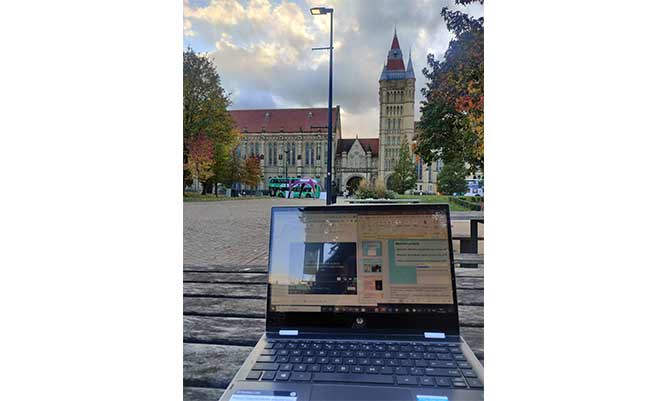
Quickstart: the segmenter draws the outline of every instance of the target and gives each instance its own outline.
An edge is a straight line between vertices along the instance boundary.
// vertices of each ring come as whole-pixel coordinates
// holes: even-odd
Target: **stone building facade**
[[[338,191],[355,188],[362,179],[372,182],[379,180],[388,185],[398,158],[402,137],[412,144],[415,136],[415,75],[410,55],[405,66],[401,48],[395,31],[379,81],[379,129],[377,138],[342,139],[342,129],[339,105],[333,109],[333,180]],[[311,177],[319,180],[324,191],[326,172],[327,126],[327,108],[232,110],[231,114],[243,138],[238,150],[242,159],[249,155],[261,155],[262,182],[256,189],[267,190],[270,177],[285,177],[287,167],[287,176]],[[441,162],[426,166],[416,155],[412,155],[415,162],[418,179],[415,190],[424,193],[435,193],[437,177]]]
[[[273,177],[311,177],[319,180],[324,190],[324,186],[327,169],[326,165],[327,149],[327,108],[304,108],[300,109],[271,109],[231,110],[230,112],[237,128],[243,137],[237,151],[239,156],[244,159],[248,156],[258,155],[261,159],[262,180],[257,188],[240,187],[240,189],[253,189],[264,190],[268,189],[269,179]],[[340,106],[336,106],[332,111],[333,129],[333,150],[335,150],[341,136]]]

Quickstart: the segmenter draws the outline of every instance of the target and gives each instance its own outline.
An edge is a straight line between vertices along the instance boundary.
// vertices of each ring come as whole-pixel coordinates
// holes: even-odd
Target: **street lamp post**
[[[288,149],[289,150],[284,150],[285,156],[285,177],[286,183],[285,181],[286,189],[286,197],[289,195],[287,190],[289,187],[288,168],[288,161],[290,150]]]
[[[333,54],[333,8],[319,7],[315,7],[310,9],[312,15],[330,15],[330,42],[329,47],[312,48],[315,50],[329,50],[329,88],[328,111],[328,130],[327,153],[327,165],[326,188],[326,204],[330,205],[333,198],[332,189],[332,125],[332,84],[333,80],[332,76]]]

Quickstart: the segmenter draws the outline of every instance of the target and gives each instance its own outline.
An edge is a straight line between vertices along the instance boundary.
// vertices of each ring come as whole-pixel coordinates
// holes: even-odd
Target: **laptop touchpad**
[[[411,400],[411,392],[405,389],[395,388],[352,386],[320,385],[314,385],[311,394],[311,401],[360,401],[365,400],[374,401],[407,401]]]

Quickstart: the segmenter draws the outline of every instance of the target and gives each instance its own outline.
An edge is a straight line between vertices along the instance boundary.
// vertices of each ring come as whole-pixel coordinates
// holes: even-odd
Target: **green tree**
[[[438,191],[446,195],[463,194],[467,192],[468,188],[466,180],[467,173],[467,169],[464,162],[460,159],[446,163],[438,174],[437,181]]]
[[[229,157],[227,157],[222,161],[221,174],[221,182],[225,187],[230,188],[236,183],[240,183],[243,179],[245,174],[245,170],[244,163],[238,155],[236,149],[230,153]]]
[[[239,167],[239,160],[234,161],[230,160],[237,157],[235,152],[240,140],[240,134],[235,129],[233,138],[227,143],[216,143],[214,151],[214,163],[213,167],[214,175],[214,190],[217,197],[218,189],[218,184],[221,183],[226,187],[230,188],[233,183],[237,182],[241,179],[238,173]],[[230,182],[230,177],[234,178],[234,181]]]
[[[229,98],[221,85],[220,77],[212,61],[205,55],[196,54],[190,47],[183,54],[183,130],[184,152],[184,164],[188,165],[189,150],[185,145],[191,138],[204,134],[214,142],[214,164],[220,167],[224,164],[223,159],[227,157],[238,140],[238,134],[234,128],[234,122],[227,109],[230,104]],[[224,172],[220,171],[216,175],[218,179]],[[184,181],[188,175],[184,170]]]
[[[427,163],[437,159],[447,160],[462,159],[468,167],[469,173],[484,169],[484,19],[472,17],[465,13],[446,8],[440,10],[447,27],[454,35],[442,61],[438,60],[430,53],[427,58],[428,68],[423,69],[423,73],[427,79],[426,88],[421,89],[426,100],[421,103],[422,116],[418,126],[416,151]],[[456,0],[456,4],[467,5],[474,2],[484,3],[482,0]]]
[[[405,137],[402,140],[399,152],[399,157],[395,166],[391,179],[392,189],[400,194],[406,193],[405,191],[413,189],[417,181],[416,168],[415,164],[412,160],[408,143]]]

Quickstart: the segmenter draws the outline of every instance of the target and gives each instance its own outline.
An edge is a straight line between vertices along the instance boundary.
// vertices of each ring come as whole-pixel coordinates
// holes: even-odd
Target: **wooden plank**
[[[224,389],[213,388],[199,387],[184,387],[183,398],[184,401],[218,401],[222,396]]]
[[[183,292],[184,296],[202,296],[217,297],[240,298],[251,298],[262,299],[266,298],[266,286],[256,285],[236,284],[214,283],[183,283]]]
[[[267,280],[267,274],[263,273],[221,273],[199,272],[183,272],[183,282],[216,283],[247,283],[251,284],[255,283],[260,284],[266,284]]]
[[[480,277],[456,277],[456,284],[458,289],[462,288],[473,289],[484,289],[484,278]]]
[[[218,298],[202,297],[184,297],[183,302],[183,311],[184,315],[216,316],[235,317],[257,317],[261,318],[265,316],[266,300],[252,299]]]
[[[480,268],[461,268],[457,267],[455,269],[455,273],[458,281],[460,276],[461,277],[478,277],[483,278],[484,276],[484,268],[478,267]]]
[[[215,272],[224,273],[228,272],[249,273],[256,273],[267,272],[268,267],[265,263],[261,265],[209,265],[205,266],[197,265],[184,265],[183,268],[184,272]]]
[[[484,306],[484,291],[479,289],[457,289],[457,300],[459,305]]]
[[[183,374],[184,386],[191,387],[208,387],[225,389],[231,380],[250,353],[253,347],[222,345],[198,344],[184,343],[183,347]]]
[[[480,264],[484,263],[484,255],[467,253],[458,253],[454,254],[454,264],[469,263],[475,263]]]
[[[254,346],[265,331],[265,319],[261,318],[239,318],[219,317],[197,316],[184,316],[184,342],[233,345],[243,345]]]
[[[484,327],[484,308],[481,306],[475,306],[459,305],[459,319],[461,327]]]

